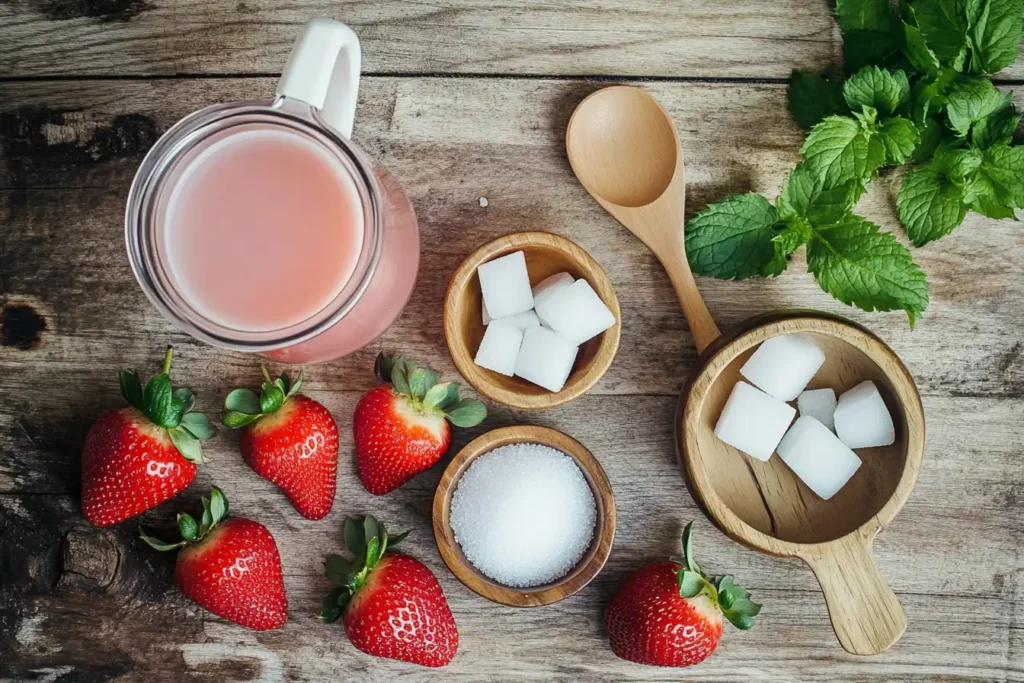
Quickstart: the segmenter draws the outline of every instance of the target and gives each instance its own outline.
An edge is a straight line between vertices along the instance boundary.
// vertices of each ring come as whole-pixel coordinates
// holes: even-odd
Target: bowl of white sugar
[[[442,558],[460,581],[476,593],[500,604],[523,607],[551,604],[579,592],[600,572],[610,555],[615,529],[615,508],[612,488],[601,465],[589,450],[573,438],[547,427],[516,426],[494,429],[471,442],[456,455],[446,469],[436,491],[433,506],[434,535]]]

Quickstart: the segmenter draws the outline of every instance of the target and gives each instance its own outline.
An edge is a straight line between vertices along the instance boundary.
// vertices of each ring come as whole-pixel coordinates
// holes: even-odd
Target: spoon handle
[[[683,248],[675,248],[671,257],[663,260],[663,265],[669,277],[681,305],[698,353],[702,353],[721,333],[714,321],[698,289]]]

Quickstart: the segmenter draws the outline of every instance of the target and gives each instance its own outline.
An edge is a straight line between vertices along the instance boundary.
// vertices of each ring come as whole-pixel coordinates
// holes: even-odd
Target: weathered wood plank
[[[0,76],[273,73],[280,71],[302,24],[312,16],[328,16],[350,23],[360,35],[365,55],[364,70],[373,73],[455,73],[618,76],[787,78],[793,68],[820,69],[841,66],[841,36],[825,0],[747,0],[743,2],[630,0],[587,2],[440,0],[433,2],[338,0],[329,4],[304,1],[282,5],[271,0],[153,3],[142,0],[104,0],[82,4],[76,0],[6,0],[0,8]],[[1024,63],[1020,59],[1000,76],[1015,79],[1024,78]]]
[[[604,265],[616,286],[624,317],[622,351],[596,393],[676,394],[696,354],[668,282],[651,255],[598,207],[574,180],[561,147],[564,125],[575,104],[597,84],[536,81],[371,78],[364,87],[355,137],[406,184],[424,229],[421,283],[406,313],[381,341],[451,373],[439,314],[448,277],[465,255],[489,238],[516,230],[547,229],[575,239]],[[270,79],[232,80],[1,84],[0,95],[0,222],[9,227],[0,233],[0,292],[10,306],[25,303],[46,319],[41,344],[27,351],[0,346],[0,367],[16,376],[18,362],[61,364],[67,373],[93,365],[145,362],[163,340],[184,340],[151,309],[135,284],[122,251],[120,226],[127,188],[143,151],[178,117],[206,103],[270,95]],[[813,307],[847,315],[872,327],[903,356],[926,394],[1021,397],[1024,386],[1021,306],[1024,301],[1024,239],[1016,223],[972,216],[952,237],[913,252],[930,277],[933,301],[925,318],[912,332],[901,314],[865,314],[840,305],[818,289],[798,256],[782,278],[734,283],[702,279],[700,285],[717,320],[724,328],[772,308]],[[788,119],[783,88],[778,85],[662,83],[648,85],[678,119],[688,164],[690,213],[730,192],[752,190],[774,193],[797,158],[801,134]],[[896,179],[882,178],[862,202],[861,213],[892,230],[897,226],[892,201]],[[333,363],[325,370],[333,386],[367,387],[367,353]],[[219,354],[220,363],[242,364],[240,355]]]

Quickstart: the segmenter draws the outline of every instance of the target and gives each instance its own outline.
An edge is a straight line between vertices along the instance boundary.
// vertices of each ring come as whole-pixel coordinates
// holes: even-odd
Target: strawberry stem
[[[162,374],[169,374],[170,367],[173,353],[173,349],[172,346],[168,345],[165,354],[165,356],[162,368]]]

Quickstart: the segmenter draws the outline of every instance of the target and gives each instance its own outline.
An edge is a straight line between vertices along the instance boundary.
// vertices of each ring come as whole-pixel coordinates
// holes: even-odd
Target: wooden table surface
[[[953,236],[913,252],[931,281],[932,304],[913,332],[901,314],[862,314],[833,302],[805,272],[800,255],[777,281],[698,282],[714,315],[724,329],[770,308],[811,307],[844,314],[869,326],[901,354],[921,387],[928,424],[927,454],[917,488],[903,512],[876,543],[879,566],[906,606],[909,631],[888,653],[867,659],[845,654],[831,631],[822,595],[806,565],[746,550],[717,531],[695,506],[674,459],[672,435],[677,393],[695,361],[695,349],[666,277],[654,259],[587,196],[569,170],[562,141],[567,118],[579,99],[610,81],[642,82],[677,119],[688,164],[689,213],[732,191],[777,192],[803,137],[786,112],[785,80],[792,68],[839,69],[841,37],[825,0],[384,0],[337,2],[245,0],[0,0],[0,654],[0,681],[74,681],[567,680],[820,681],[1024,681],[1024,234],[1019,223],[970,217]],[[233,511],[269,526],[283,553],[291,614],[284,629],[256,634],[213,617],[185,599],[172,584],[173,556],[156,554],[138,541],[136,521],[105,530],[90,527],[79,514],[79,454],[85,431],[101,412],[120,404],[115,372],[128,366],[154,373],[164,344],[176,345],[176,379],[199,390],[199,408],[215,413],[226,390],[255,380],[257,359],[201,345],[175,329],[149,305],[132,276],[124,253],[122,215],[129,184],[145,150],[178,118],[209,103],[270,97],[291,44],[306,19],[319,14],[349,22],[363,39],[364,70],[354,139],[403,181],[422,223],[422,269],[414,297],[397,323],[369,348],[336,362],[307,368],[309,393],[333,410],[343,434],[336,508],[324,522],[303,521],[277,490],[241,463],[234,434],[220,433],[206,449],[211,458],[187,493],[141,518],[159,530],[215,483],[228,492]],[[441,307],[448,277],[470,250],[497,235],[529,229],[549,230],[575,240],[604,265],[617,289],[623,316],[623,344],[611,370],[590,394],[560,408],[529,414],[494,406],[485,424],[458,436],[453,450],[488,428],[521,422],[554,426],[581,440],[602,460],[617,495],[619,523],[613,554],[604,572],[579,595],[547,608],[515,609],[492,604],[465,589],[444,567],[433,542],[429,514],[440,466],[384,498],[367,494],[355,475],[350,434],[353,405],[373,383],[371,365],[379,349],[394,349],[456,378],[442,338]],[[362,655],[348,643],[341,627],[319,623],[323,555],[340,547],[342,517],[366,511],[413,532],[406,548],[438,574],[461,630],[460,654],[443,673]],[[633,569],[676,550],[680,529],[693,518],[702,565],[734,573],[766,606],[753,631],[728,630],[716,654],[687,672],[647,668],[616,659],[608,649],[601,615],[611,592]],[[895,230],[894,178],[882,178],[860,204],[863,215]],[[1019,60],[997,79],[1008,88],[1022,85],[1024,60]]]

